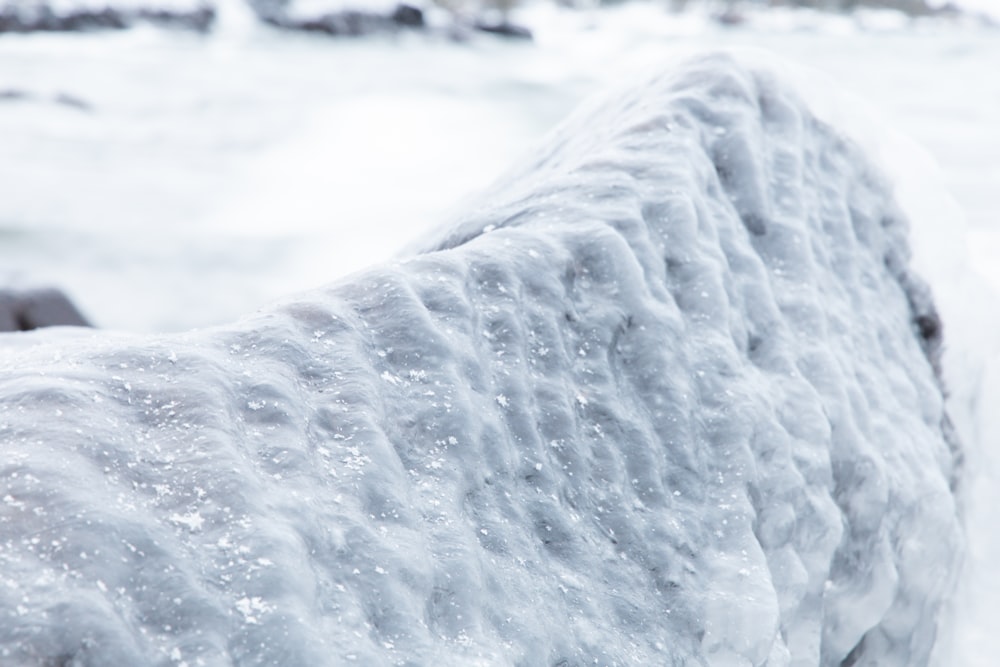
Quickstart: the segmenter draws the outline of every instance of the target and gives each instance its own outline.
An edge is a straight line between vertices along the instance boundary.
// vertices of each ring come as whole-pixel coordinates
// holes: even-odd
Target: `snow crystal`
[[[791,90],[766,73],[716,56],[696,61],[588,105],[486,195],[481,206],[427,240],[421,254],[302,296],[225,328],[148,339],[108,335],[59,340],[61,360],[46,345],[0,348],[0,439],[0,654],[20,664],[138,665],[177,656],[190,664],[333,665],[343,664],[756,665],[924,664],[935,639],[938,606],[950,590],[962,549],[953,489],[960,477],[935,368],[941,340],[929,294],[909,269],[905,220],[862,150],[809,113]]]

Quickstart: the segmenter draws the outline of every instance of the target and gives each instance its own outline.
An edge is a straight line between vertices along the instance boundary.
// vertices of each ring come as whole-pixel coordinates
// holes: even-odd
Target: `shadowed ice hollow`
[[[228,326],[184,334],[140,337],[91,332],[5,335],[0,351],[0,664],[145,665],[741,665],[924,665],[935,641],[939,609],[952,587],[963,549],[954,495],[961,455],[945,414],[936,368],[942,330],[927,289],[910,271],[906,220],[862,150],[811,114],[788,86],[725,55],[699,59],[592,103],[558,129],[541,149],[406,259],[296,297]]]

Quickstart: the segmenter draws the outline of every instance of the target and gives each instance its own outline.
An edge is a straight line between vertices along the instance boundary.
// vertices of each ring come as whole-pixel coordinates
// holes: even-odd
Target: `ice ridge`
[[[294,298],[226,327],[167,336],[6,334],[0,358],[0,665],[491,665],[910,666],[926,664],[963,550],[953,487],[958,477],[958,448],[948,430],[935,363],[941,333],[927,289],[909,270],[905,222],[887,186],[860,148],[812,116],[794,92],[766,72],[716,55],[697,59],[584,107],[455,224],[438,232],[410,257]]]

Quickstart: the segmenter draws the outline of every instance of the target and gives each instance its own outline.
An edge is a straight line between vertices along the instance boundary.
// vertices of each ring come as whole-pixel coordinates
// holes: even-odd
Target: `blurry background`
[[[992,0],[967,0],[961,5],[928,4],[930,0],[785,0],[768,3],[667,0],[605,4],[540,0],[449,0],[401,5],[383,0],[3,0],[0,11],[0,286],[54,285],[64,289],[97,326],[138,331],[174,331],[223,323],[291,291],[317,286],[387,257],[440,220],[467,195],[484,186],[589,93],[697,48],[756,45],[822,71],[866,99],[932,152],[977,235],[974,247],[981,262],[996,256],[1000,178],[1000,35]]]

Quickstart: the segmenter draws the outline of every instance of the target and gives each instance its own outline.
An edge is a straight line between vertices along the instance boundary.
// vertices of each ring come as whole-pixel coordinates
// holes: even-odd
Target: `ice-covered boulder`
[[[794,93],[769,75],[720,56],[700,59],[584,108],[467,214],[408,258],[297,297],[229,326],[167,337],[81,334],[0,354],[0,663],[99,665],[853,665],[924,665],[962,552],[955,498],[959,451],[948,427],[935,366],[941,331],[927,291],[909,270],[905,220],[862,150],[811,115]]]

